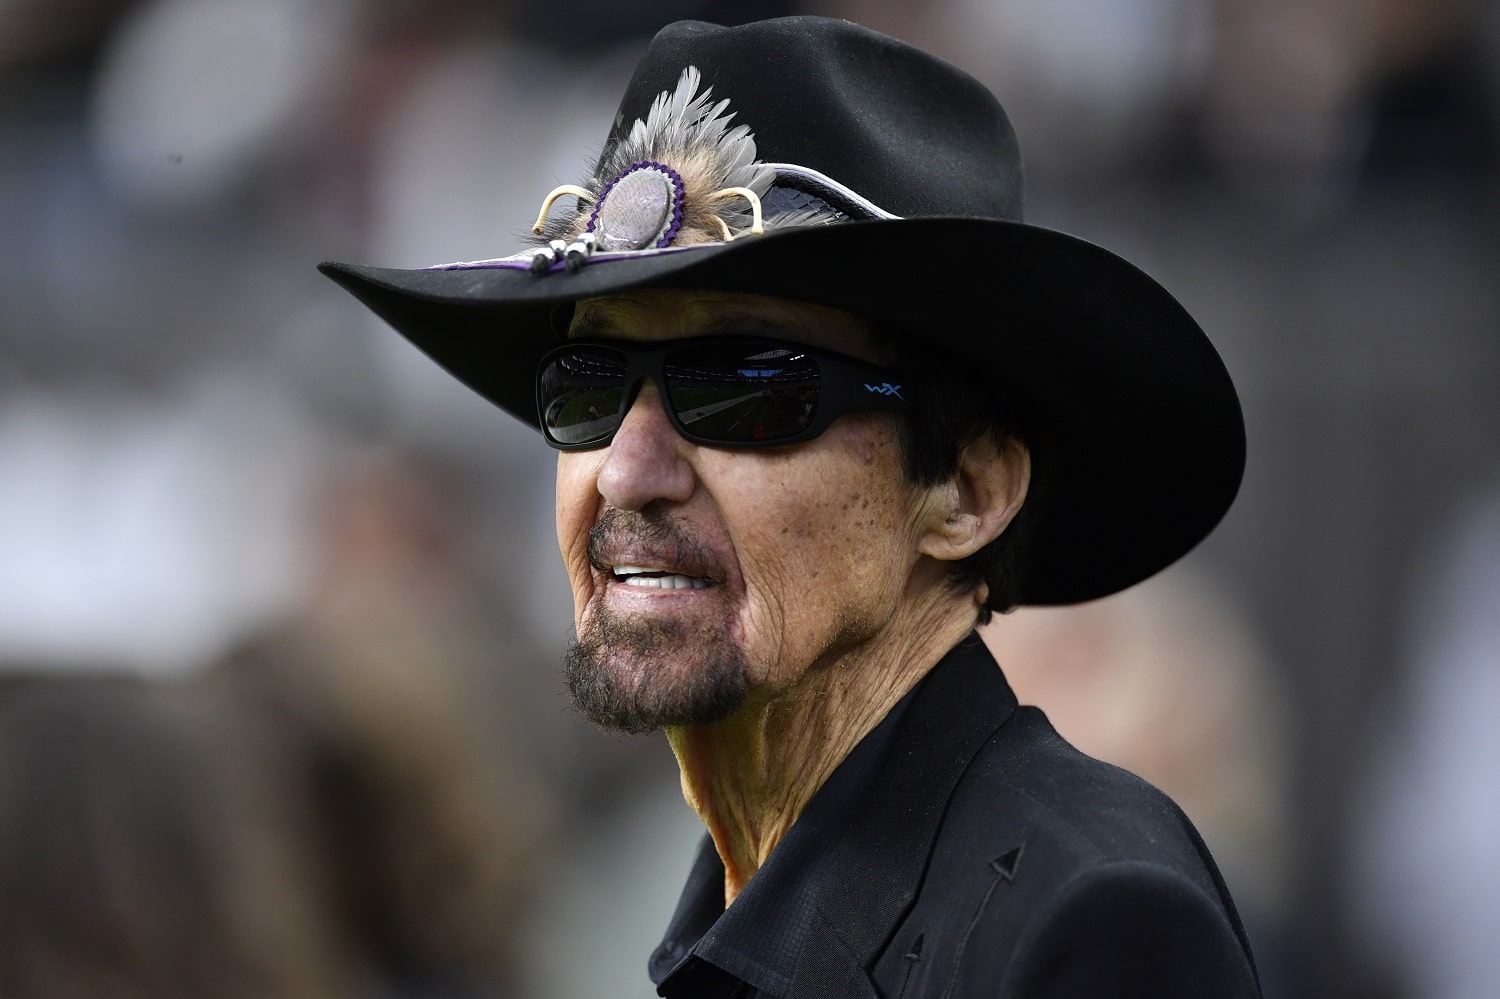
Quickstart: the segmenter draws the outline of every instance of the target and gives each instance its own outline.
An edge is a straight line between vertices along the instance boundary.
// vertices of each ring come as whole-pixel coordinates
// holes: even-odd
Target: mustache
[[[611,507],[604,510],[588,534],[587,556],[592,568],[602,573],[609,572],[613,565],[611,557],[621,552],[630,552],[633,557],[646,556],[661,561],[674,570],[691,576],[722,582],[726,574],[709,548],[685,525],[663,512],[624,511]]]

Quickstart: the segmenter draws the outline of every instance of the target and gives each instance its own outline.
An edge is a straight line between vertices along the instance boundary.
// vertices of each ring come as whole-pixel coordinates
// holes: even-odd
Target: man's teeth
[[[614,576],[626,585],[652,588],[675,589],[697,589],[707,587],[710,583],[706,580],[647,567],[622,565],[613,567]]]

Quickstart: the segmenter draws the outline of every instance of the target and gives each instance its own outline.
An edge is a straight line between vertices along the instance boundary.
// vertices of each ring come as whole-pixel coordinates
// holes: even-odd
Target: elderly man
[[[664,28],[644,54],[592,176],[543,198],[536,247],[505,258],[408,271],[330,264],[324,270],[465,383],[539,430],[558,451],[557,531],[574,594],[578,640],[567,656],[567,681],[580,710],[602,724],[635,733],[664,729],[708,834],[650,972],[663,996],[1254,996],[1259,992],[1251,955],[1224,883],[1188,820],[1149,785],[1071,750],[1034,709],[1020,708],[972,629],[997,609],[1088,600],[1130,586],[1178,558],[1215,526],[1237,491],[1245,450],[1238,400],[1217,355],[1189,316],[1152,280],[1102,248],[1021,222],[1021,172],[1015,135],[995,98],[960,70],[901,43],[845,22],[791,17],[732,28],[685,22]]]

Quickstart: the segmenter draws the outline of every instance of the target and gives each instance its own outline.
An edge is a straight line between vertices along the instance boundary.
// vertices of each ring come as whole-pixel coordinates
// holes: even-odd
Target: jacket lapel
[[[1016,709],[1016,701],[992,656],[973,632],[923,679],[890,753],[854,811],[834,854],[820,893],[814,924],[800,955],[788,996],[831,996],[864,999],[878,995],[867,971],[897,924],[913,902],[952,791],[979,750]]]

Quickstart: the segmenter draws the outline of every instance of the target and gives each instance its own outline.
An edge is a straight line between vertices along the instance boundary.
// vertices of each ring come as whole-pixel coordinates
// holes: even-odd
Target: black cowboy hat
[[[887,36],[838,20],[795,16],[729,28],[689,21],[669,25],[652,40],[629,86],[594,177],[578,188],[559,189],[577,204],[544,227],[537,247],[509,258],[406,271],[327,262],[320,268],[461,381],[521,420],[536,426],[535,379],[538,358],[566,335],[554,316],[561,305],[637,287],[751,292],[835,307],[905,328],[994,373],[997,393],[1013,387],[1047,431],[1059,459],[1034,529],[1022,603],[1065,604],[1104,596],[1140,581],[1184,555],[1218,523],[1237,492],[1244,466],[1244,429],[1237,396],[1221,360],[1196,323],[1168,292],[1133,265],[1092,243],[1022,222],[1022,177],[1018,144],[1004,111],[984,87],[953,66]]]

